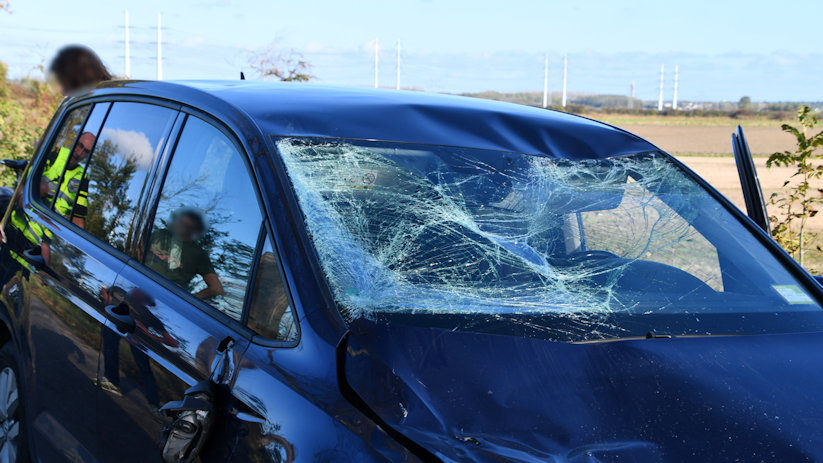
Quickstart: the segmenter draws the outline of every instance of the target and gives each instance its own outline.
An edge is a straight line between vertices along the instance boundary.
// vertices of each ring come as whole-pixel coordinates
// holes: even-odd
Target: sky
[[[130,20],[132,78],[156,79],[157,12],[163,13],[163,79],[237,79],[241,70],[254,77],[248,62],[254,54],[270,47],[285,53],[293,49],[311,63],[316,82],[330,85],[373,86],[375,41],[378,45],[378,76],[380,86],[395,87],[397,75],[397,43],[399,39],[401,87],[452,93],[485,91],[539,91],[543,89],[544,57],[549,56],[549,90],[561,90],[563,56],[568,55],[568,92],[627,94],[634,80],[638,99],[657,100],[661,64],[665,66],[664,95],[670,100],[674,85],[674,66],[679,68],[679,99],[689,101],[735,101],[746,94],[756,101],[823,101],[823,36],[816,24],[823,13],[823,1],[727,1],[723,0],[653,1],[578,0],[561,2],[533,0],[368,0],[364,1],[308,0],[286,2],[259,0],[144,0],[139,2],[78,0],[71,1],[11,0],[11,13],[0,12],[0,60],[8,64],[10,77],[42,75],[37,66],[46,65],[57,49],[67,43],[83,43],[95,49],[115,74],[124,74],[124,13],[128,8]]]

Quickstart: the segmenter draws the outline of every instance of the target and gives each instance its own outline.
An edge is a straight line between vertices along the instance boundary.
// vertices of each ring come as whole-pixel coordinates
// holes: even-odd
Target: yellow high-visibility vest
[[[67,166],[70,152],[68,148],[63,147],[59,151],[58,155],[54,162],[44,170],[42,180],[48,184],[48,196],[50,200],[56,192],[57,197],[54,203],[54,210],[68,219],[76,202],[82,211],[86,211],[88,204],[86,191],[81,191],[81,187],[84,179],[84,166],[79,165],[72,169],[62,172]],[[63,176],[63,180],[58,189],[57,184],[60,179],[61,173]],[[75,216],[85,218],[85,213],[75,215]]]

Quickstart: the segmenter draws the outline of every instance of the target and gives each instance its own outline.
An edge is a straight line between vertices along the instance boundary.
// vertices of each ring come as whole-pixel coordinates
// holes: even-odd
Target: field
[[[745,211],[738,174],[732,154],[730,138],[739,123],[743,127],[754,156],[762,188],[767,198],[782,187],[783,183],[791,174],[792,170],[787,168],[767,168],[765,164],[767,156],[776,151],[792,149],[794,138],[780,129],[781,121],[759,120],[739,120],[728,118],[693,118],[626,116],[593,114],[588,116],[617,126],[639,135],[677,157],[715,187],[740,208]],[[823,240],[815,238],[810,250],[806,267],[818,274],[823,273],[823,253],[814,248],[818,245],[823,245]],[[809,221],[810,233],[823,237],[823,213]]]

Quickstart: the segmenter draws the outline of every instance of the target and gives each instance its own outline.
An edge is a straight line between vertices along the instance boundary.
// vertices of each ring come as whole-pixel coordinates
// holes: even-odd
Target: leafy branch
[[[783,191],[771,194],[769,203],[781,212],[770,217],[773,237],[782,246],[803,266],[805,249],[809,237],[805,235],[807,220],[816,215],[823,200],[818,189],[812,189],[812,181],[821,179],[823,175],[823,165],[820,158],[819,148],[823,145],[823,130],[809,137],[808,131],[818,125],[818,118],[810,107],[804,105],[798,112],[798,125],[782,124],[782,130],[793,135],[796,140],[796,149],[792,151],[777,152],[771,155],[767,161],[767,167],[777,166],[794,168],[795,172],[783,183]]]

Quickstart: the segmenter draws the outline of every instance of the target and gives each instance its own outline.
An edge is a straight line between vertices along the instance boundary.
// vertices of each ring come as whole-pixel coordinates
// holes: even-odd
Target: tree
[[[251,56],[249,60],[249,66],[264,78],[274,78],[284,81],[306,82],[314,78],[310,73],[311,65],[305,60],[301,54],[292,49],[285,52],[275,43],[272,43],[264,50]]]
[[[41,81],[29,80],[21,82],[12,82],[7,79],[7,66],[0,61],[0,159],[30,159],[36,143],[60,101],[57,92],[49,85]],[[13,185],[16,176],[8,169],[1,169],[0,174],[0,185]]]
[[[814,128],[819,122],[811,107],[805,106],[798,111],[798,127],[783,123],[782,130],[795,136],[797,146],[795,151],[778,152],[771,155],[767,161],[767,167],[776,166],[792,167],[796,171],[783,185],[784,191],[772,194],[769,203],[782,212],[782,218],[775,215],[769,217],[773,227],[773,235],[776,241],[795,257],[802,266],[804,262],[804,249],[807,239],[805,227],[807,220],[818,213],[817,206],[823,202],[816,189],[812,191],[811,184],[812,180],[820,180],[823,175],[823,163],[821,163],[819,149],[823,144],[823,131],[811,136],[807,136],[807,131]]]
[[[85,228],[95,236],[106,237],[108,242],[121,249],[125,248],[131,244],[127,242],[128,225],[124,219],[133,214],[134,205],[126,193],[134,175],[137,170],[137,164],[133,158],[123,156],[118,151],[119,147],[107,138],[103,143],[95,146],[93,156],[88,167],[90,182],[88,194],[89,199],[88,214]]]
[[[738,103],[738,109],[741,110],[747,110],[750,108],[751,104],[751,98],[748,96],[745,96],[741,97]]]

